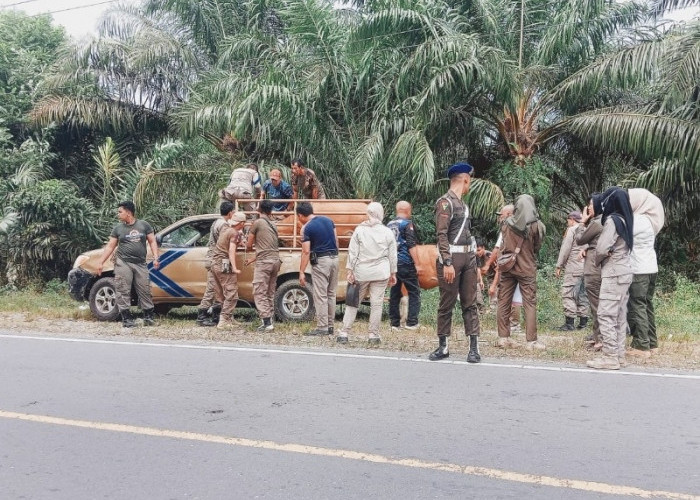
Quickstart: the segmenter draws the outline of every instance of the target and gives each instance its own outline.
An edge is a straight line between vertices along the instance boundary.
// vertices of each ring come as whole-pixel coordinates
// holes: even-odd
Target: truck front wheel
[[[116,303],[116,290],[114,277],[106,277],[98,280],[91,288],[89,296],[89,305],[92,312],[99,321],[114,321],[118,319],[119,313]]]

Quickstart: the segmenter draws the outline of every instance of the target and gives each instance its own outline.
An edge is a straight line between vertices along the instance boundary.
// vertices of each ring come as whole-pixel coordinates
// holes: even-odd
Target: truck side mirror
[[[158,248],[159,247],[162,245],[162,236],[159,234],[158,233],[155,237]]]

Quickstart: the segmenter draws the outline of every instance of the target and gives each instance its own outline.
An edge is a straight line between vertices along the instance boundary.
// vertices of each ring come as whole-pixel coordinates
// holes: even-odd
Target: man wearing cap
[[[575,240],[576,231],[581,222],[581,212],[573,211],[568,214],[566,231],[561,246],[555,271],[556,278],[560,277],[562,268],[564,271],[564,278],[561,289],[562,300],[565,316],[565,323],[557,329],[563,331],[575,330],[575,317],[579,317],[578,329],[586,328],[588,320],[589,304],[583,279],[584,262],[580,257],[581,251],[585,249],[587,245],[580,245]]]
[[[247,217],[244,212],[238,211],[229,213],[223,216],[227,223],[220,231],[212,256],[212,263],[211,267],[214,274],[215,286],[215,292],[218,302],[222,304],[220,317],[217,329],[229,329],[237,325],[233,318],[233,314],[238,298],[238,292],[237,275],[241,272],[236,265],[236,249],[242,238],[242,231]]]
[[[437,272],[440,292],[440,298],[437,319],[438,348],[428,356],[430,360],[440,360],[449,357],[448,340],[452,326],[452,311],[459,295],[465,331],[471,341],[467,361],[471,363],[477,363],[481,360],[478,348],[478,336],[480,332],[479,316],[476,302],[478,279],[475,248],[472,248],[469,218],[469,209],[461,198],[469,192],[473,167],[467,163],[458,163],[448,168],[447,175],[451,184],[447,193],[436,201],[435,211],[438,252]]]
[[[280,169],[274,169],[270,171],[268,180],[264,182],[260,195],[261,200],[266,198],[271,200],[286,199],[293,199],[294,195],[293,190],[291,185],[282,179],[282,175]],[[275,212],[284,211],[288,209],[289,204],[284,202],[275,202],[272,206],[272,211]]]

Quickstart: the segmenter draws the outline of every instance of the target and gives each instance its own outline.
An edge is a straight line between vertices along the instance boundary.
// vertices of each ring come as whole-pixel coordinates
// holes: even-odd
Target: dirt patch
[[[344,352],[370,348],[367,341],[367,323],[359,320],[350,335],[349,344],[339,345],[334,338],[304,336],[314,325],[293,323],[277,324],[274,332],[256,332],[259,322],[251,313],[238,319],[245,322],[241,328],[228,331],[196,326],[193,318],[188,316],[178,318],[162,317],[157,326],[125,329],[118,323],[108,323],[85,319],[60,319],[40,317],[24,313],[0,313],[3,329],[19,334],[33,335],[45,333],[61,337],[101,338],[117,340],[151,340],[186,341],[192,343],[224,343],[245,346],[285,346],[295,348],[319,348]],[[484,329],[480,338],[480,351],[484,360],[554,362],[583,367],[587,359],[591,359],[595,355],[585,349],[583,341],[585,332],[541,332],[538,338],[547,345],[546,351],[532,352],[524,348],[525,340],[523,333],[512,336],[519,347],[505,350],[494,347],[498,336],[495,331]],[[700,370],[700,342],[688,339],[671,339],[662,341],[658,352],[645,362],[628,359],[629,366],[634,369],[655,368],[690,370]],[[381,333],[382,339],[381,346],[372,350],[404,353],[424,357],[437,346],[434,328],[425,326],[415,331],[403,330],[393,331],[384,323]],[[451,359],[465,359],[468,349],[468,342],[463,333],[456,328],[450,342]],[[340,325],[336,321],[336,330]]]

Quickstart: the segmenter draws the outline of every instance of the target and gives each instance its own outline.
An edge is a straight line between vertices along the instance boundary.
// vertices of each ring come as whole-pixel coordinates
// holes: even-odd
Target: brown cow
[[[350,238],[356,226],[367,219],[366,213],[368,202],[352,200],[309,200],[313,206],[314,214],[327,216],[333,220],[336,226],[339,239],[340,248],[347,248],[349,244]],[[290,214],[277,222],[278,234],[286,246],[300,245],[300,239],[298,238],[301,232],[302,224],[294,214]],[[294,226],[296,222],[296,230],[297,240],[294,244]]]

